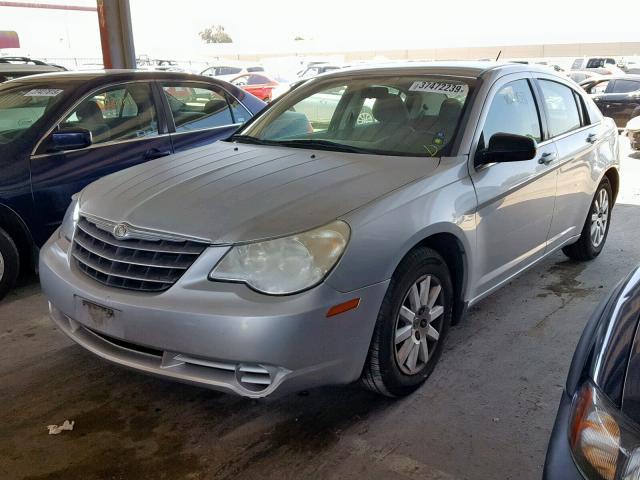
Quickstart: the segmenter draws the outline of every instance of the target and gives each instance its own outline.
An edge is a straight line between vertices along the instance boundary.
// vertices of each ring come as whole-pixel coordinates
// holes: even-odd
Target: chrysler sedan
[[[40,252],[40,277],[54,323],[73,340],[104,359],[151,374],[251,397],[359,380],[365,387],[393,398],[411,393],[429,377],[440,357],[449,328],[463,316],[466,309],[559,248],[576,260],[591,260],[603,252],[618,187],[618,137],[615,124],[600,113],[589,96],[574,83],[546,69],[528,65],[480,63],[409,64],[345,70],[309,80],[278,99],[227,140],[111,174],[83,189],[70,205],[63,224]],[[340,96],[328,122],[317,122],[313,110],[296,108],[328,93]],[[358,122],[359,114],[370,105],[372,121]]]

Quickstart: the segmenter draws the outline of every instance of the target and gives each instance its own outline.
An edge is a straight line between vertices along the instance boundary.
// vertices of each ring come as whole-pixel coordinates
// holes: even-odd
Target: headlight
[[[209,278],[213,280],[241,282],[262,293],[278,295],[295,293],[313,287],[322,281],[335,265],[343,253],[349,239],[350,229],[344,221],[335,221],[328,225],[302,233],[277,239],[233,247],[210,273]]]
[[[635,480],[640,479],[640,432],[598,389],[587,381],[573,399],[572,416],[569,440],[574,458],[582,472],[590,479],[613,480]]]
[[[60,236],[64,236],[67,240],[71,241],[75,228],[76,224],[79,219],[79,205],[77,193],[72,196],[72,201],[65,213],[60,229]]]

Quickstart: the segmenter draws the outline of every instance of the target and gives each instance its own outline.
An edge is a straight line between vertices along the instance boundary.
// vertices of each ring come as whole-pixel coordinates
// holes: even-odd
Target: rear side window
[[[545,102],[550,136],[554,137],[581,127],[581,118],[572,89],[560,83],[548,80],[539,80],[539,82]]]
[[[636,91],[640,89],[640,81],[619,79],[614,82],[612,93],[627,93]]]
[[[479,148],[483,149],[488,143],[490,138],[497,133],[506,133],[527,136],[537,141],[541,141],[541,127],[536,103],[529,84],[527,80],[523,79],[511,82],[502,87],[494,97],[485,121]]]
[[[225,94],[222,90],[216,90],[212,87],[197,87],[182,83],[163,84],[163,89],[173,116],[176,132],[186,132],[230,125],[234,123],[232,112]]]

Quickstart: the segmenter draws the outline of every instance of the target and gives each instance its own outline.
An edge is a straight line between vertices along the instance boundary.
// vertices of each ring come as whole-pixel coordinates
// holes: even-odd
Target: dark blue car
[[[152,159],[210,143],[227,137],[264,107],[265,103],[248,93],[226,82],[207,77],[171,72],[114,70],[101,72],[59,73],[32,76],[3,83],[0,90],[0,299],[11,289],[21,268],[34,268],[35,253],[60,224],[72,195],[94,180],[111,173]]]
[[[638,329],[640,313],[640,266],[617,286],[613,292],[598,308],[587,325],[576,349],[548,448],[543,477],[548,480],[570,480],[575,479],[604,480],[640,480],[640,333]]]

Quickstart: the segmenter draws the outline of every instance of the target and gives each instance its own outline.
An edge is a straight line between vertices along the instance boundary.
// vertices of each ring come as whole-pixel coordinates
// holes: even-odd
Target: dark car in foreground
[[[640,315],[640,266],[616,287],[610,296],[598,307],[585,328],[574,355],[548,448],[543,478],[550,480],[588,479],[593,480],[634,480],[640,478],[640,337],[636,334]]]
[[[89,183],[103,176],[143,162],[226,138],[265,106],[264,102],[227,82],[200,76],[172,72],[109,71],[36,75],[3,83],[0,89],[0,298],[10,290],[22,265],[27,267],[35,265],[33,260],[38,249],[60,224],[73,195]]]
[[[640,75],[632,75],[629,74],[620,76],[611,76],[592,78],[579,83],[585,91],[590,94],[592,98],[604,116],[613,118],[619,129],[624,128],[630,119],[634,118],[640,114]]]

